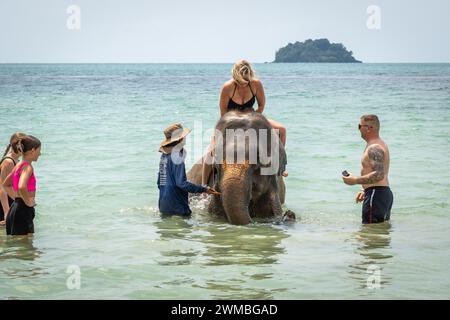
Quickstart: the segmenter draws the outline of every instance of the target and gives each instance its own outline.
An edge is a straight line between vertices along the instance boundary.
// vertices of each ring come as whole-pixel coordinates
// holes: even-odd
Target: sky
[[[274,61],[276,51],[287,44],[308,39],[328,38],[332,42],[343,43],[347,49],[353,51],[355,58],[364,62],[450,62],[450,0],[407,1],[403,0],[270,0],[91,0],[0,0],[0,63],[230,63],[243,58],[255,63]],[[377,11],[366,12],[370,6],[377,6]],[[71,5],[76,5],[76,11],[68,11]]]

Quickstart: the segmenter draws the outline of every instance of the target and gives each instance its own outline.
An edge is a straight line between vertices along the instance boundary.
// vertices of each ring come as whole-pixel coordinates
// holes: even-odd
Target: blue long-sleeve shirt
[[[188,202],[188,193],[201,193],[207,191],[206,187],[194,184],[187,181],[184,161],[185,157],[185,152],[182,150],[173,155],[162,153],[160,161],[158,178],[159,198],[159,209],[161,213],[170,214],[178,214],[187,215],[191,213]]]

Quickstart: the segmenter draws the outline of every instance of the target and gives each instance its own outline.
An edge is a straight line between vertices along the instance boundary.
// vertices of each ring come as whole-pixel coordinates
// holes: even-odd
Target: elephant
[[[282,208],[285,198],[285,185],[281,174],[285,169],[287,158],[284,147],[279,141],[279,137],[274,133],[270,124],[262,114],[254,111],[249,112],[229,111],[221,117],[216,125],[215,148],[213,171],[207,183],[222,194],[219,196],[213,195],[208,206],[209,213],[225,217],[231,224],[242,225],[251,223],[253,218],[282,218]],[[201,183],[202,165],[203,157],[187,172],[187,178],[194,183]],[[231,131],[241,129],[241,133],[255,132],[252,141],[249,134],[239,143],[236,137],[226,135]],[[239,152],[243,156],[238,162]]]

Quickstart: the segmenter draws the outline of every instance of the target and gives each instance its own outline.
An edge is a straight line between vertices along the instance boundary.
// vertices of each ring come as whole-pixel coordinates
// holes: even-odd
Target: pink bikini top
[[[23,168],[25,165],[29,165],[27,162],[23,161],[15,171],[14,171],[12,179],[13,179],[13,190],[17,192],[19,188],[19,183],[21,172]],[[27,186],[27,190],[30,192],[35,192],[36,190],[36,180],[35,176],[33,172],[28,181]]]

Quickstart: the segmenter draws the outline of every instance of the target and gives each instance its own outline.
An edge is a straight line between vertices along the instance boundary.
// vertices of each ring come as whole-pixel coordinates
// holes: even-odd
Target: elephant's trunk
[[[230,223],[240,225],[251,223],[251,219],[249,213],[249,204],[251,192],[251,185],[249,173],[249,167],[248,163],[244,164],[228,164],[224,163],[223,166],[222,195],[222,202],[227,216]]]

